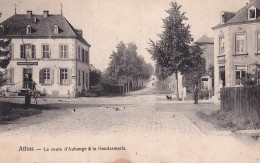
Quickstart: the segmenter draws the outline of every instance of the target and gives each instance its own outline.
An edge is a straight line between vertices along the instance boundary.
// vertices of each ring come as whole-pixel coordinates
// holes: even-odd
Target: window
[[[81,71],[79,69],[78,74],[78,86],[82,85],[81,84]]]
[[[258,32],[257,35],[257,52],[260,52],[260,32]]]
[[[63,84],[61,85],[65,84],[69,84],[68,73],[68,69],[60,69],[60,84]]]
[[[82,73],[83,76],[82,77],[83,81],[82,79],[82,84],[84,87],[85,83],[85,74],[83,70]]]
[[[5,70],[6,80],[7,78],[6,84],[13,84],[14,82],[14,69],[13,68],[11,69],[7,69]]]
[[[26,34],[31,34],[31,27],[32,26],[28,25],[26,27]]]
[[[13,44],[10,44],[8,47],[9,52],[8,56],[9,58],[13,58],[14,57],[13,54]]]
[[[20,57],[26,59],[35,58],[35,45],[27,44],[23,45],[20,45]]]
[[[49,85],[54,83],[54,73],[53,69],[45,68],[43,69],[41,69],[39,73],[39,79],[40,77],[39,82],[40,84],[44,84]]]
[[[249,8],[248,13],[248,19],[256,19],[256,8],[252,6],[253,7]]]
[[[236,85],[242,85],[242,79],[245,78],[246,74],[246,66],[244,65],[238,65],[240,66],[236,66]]]
[[[235,37],[235,41],[236,45],[235,44],[236,48],[235,46],[236,50],[236,54],[246,53],[246,45],[245,34],[237,34]]]
[[[219,55],[224,55],[225,51],[224,42],[224,37],[219,37]]]
[[[45,45],[47,44],[43,45],[42,46],[42,57],[45,58],[50,58],[50,45]]]
[[[86,55],[85,53],[86,57],[86,63],[89,64],[89,52],[87,51],[85,51]]]
[[[209,83],[208,78],[202,78],[201,81],[201,88],[202,90],[209,89],[208,84]]]
[[[60,58],[68,58],[68,45],[60,45]]]
[[[260,84],[260,65],[257,66],[257,72],[256,70],[257,76],[257,84]]]
[[[86,88],[88,88],[89,82],[88,77],[88,73],[86,71]]]
[[[81,52],[82,56],[82,61],[83,63],[85,59],[84,58],[85,52],[84,54],[84,49],[82,49],[82,54]]]
[[[59,27],[56,25],[54,25],[53,30],[54,34],[58,34],[59,32]]]
[[[80,51],[81,51],[80,47],[78,47],[78,60],[80,60]]]

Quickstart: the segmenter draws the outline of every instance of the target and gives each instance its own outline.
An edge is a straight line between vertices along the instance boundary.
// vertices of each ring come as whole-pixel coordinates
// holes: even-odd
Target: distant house
[[[42,15],[33,14],[32,11],[27,11],[27,14],[16,14],[1,23],[0,24],[0,39],[12,38],[12,41],[9,47],[10,53],[11,61],[6,70],[6,75],[8,79],[4,89],[14,92],[18,92],[29,88],[32,82],[35,82],[37,90],[46,95],[55,96],[69,96],[74,97],[89,89],[89,52],[90,44],[82,37],[82,30],[75,29],[67,20],[63,15],[52,15],[47,11],[43,11]]]
[[[229,12],[221,12],[220,17],[220,22],[217,26],[213,27],[215,35],[214,40],[214,55],[215,77],[215,92],[219,91],[219,88],[224,87],[229,87],[242,85],[242,79],[246,77],[246,73],[258,74],[255,80],[260,81],[260,20],[260,0],[251,0],[248,4],[241,9],[235,13]]]
[[[195,44],[198,44],[202,46],[200,46],[203,50],[203,57],[205,58],[206,62],[206,70],[208,70],[210,66],[213,66],[214,64],[214,38],[211,38],[205,35],[204,35],[196,41]],[[212,78],[207,74],[202,74],[202,77],[200,79],[200,88],[204,90],[212,90],[213,86]]]

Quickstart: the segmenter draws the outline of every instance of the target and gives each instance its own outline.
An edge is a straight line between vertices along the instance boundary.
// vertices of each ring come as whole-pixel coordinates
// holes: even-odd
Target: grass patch
[[[50,108],[49,107],[42,105],[30,105],[30,107],[28,108],[25,107],[24,104],[13,103],[9,102],[0,102],[0,124],[5,124],[10,121],[16,120],[23,117],[27,117],[42,113],[42,110],[46,109]]]
[[[207,114],[201,111],[196,112],[197,116],[204,120],[213,124],[214,126],[223,130],[229,130],[233,131],[240,130],[247,130],[260,129],[260,120],[259,122],[255,122],[244,118],[237,115],[230,111],[218,110],[219,111],[215,111],[209,114]]]

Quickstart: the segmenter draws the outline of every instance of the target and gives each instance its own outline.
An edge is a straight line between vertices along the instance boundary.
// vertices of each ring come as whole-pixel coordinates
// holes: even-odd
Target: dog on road
[[[167,100],[172,100],[172,96],[167,96],[169,95],[166,96]]]

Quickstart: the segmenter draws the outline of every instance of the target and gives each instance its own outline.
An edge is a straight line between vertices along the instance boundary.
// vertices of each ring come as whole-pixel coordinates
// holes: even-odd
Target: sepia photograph
[[[216,162],[241,163],[247,162],[254,163],[260,162],[260,15],[260,0],[130,0],[0,0],[0,162],[5,163],[173,163],[212,163]]]

